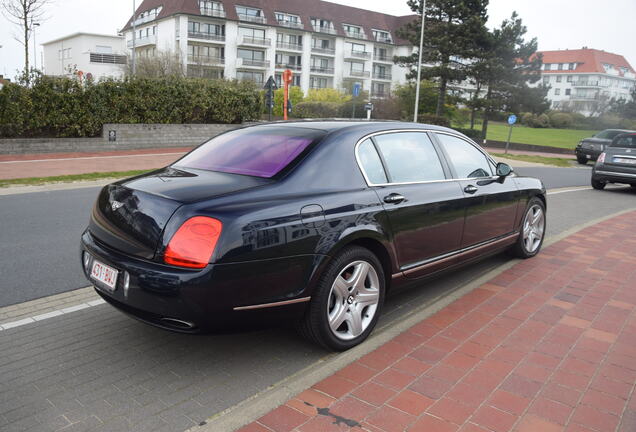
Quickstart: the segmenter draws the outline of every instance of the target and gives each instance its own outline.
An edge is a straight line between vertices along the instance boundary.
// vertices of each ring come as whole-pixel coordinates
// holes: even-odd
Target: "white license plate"
[[[621,163],[625,164],[636,165],[636,159],[620,158],[614,158],[614,162],[617,163]]]
[[[591,155],[586,155],[587,160],[588,159],[591,159]]]
[[[91,274],[91,278],[103,284],[107,287],[112,291],[114,291],[116,286],[118,271],[115,269],[100,262],[95,260],[92,267]]]

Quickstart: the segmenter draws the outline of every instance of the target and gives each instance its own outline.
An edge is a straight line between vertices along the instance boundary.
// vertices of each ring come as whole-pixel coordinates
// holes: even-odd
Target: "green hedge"
[[[95,83],[80,84],[77,80],[57,77],[39,77],[30,88],[15,84],[6,84],[0,92],[0,137],[89,137],[100,136],[104,123],[177,123],[240,123],[258,118],[262,110],[261,94],[252,83],[233,81],[197,79],[175,77],[158,79],[136,78],[121,80],[105,80]]]
[[[294,108],[292,116],[299,118],[333,118],[338,117],[342,104],[335,102],[299,102]]]

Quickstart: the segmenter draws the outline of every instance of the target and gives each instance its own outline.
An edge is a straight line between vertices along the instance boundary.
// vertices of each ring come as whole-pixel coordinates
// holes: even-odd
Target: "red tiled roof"
[[[542,51],[537,54],[543,54],[543,64],[556,64],[561,63],[565,64],[572,63],[577,63],[575,73],[606,73],[603,64],[610,64],[618,71],[620,76],[624,76],[620,68],[627,68],[630,72],[635,73],[632,67],[623,56],[599,50],[586,48],[574,50]],[[551,70],[543,72],[550,73],[572,73],[572,70]]]
[[[414,15],[400,17],[319,0],[218,0],[223,4],[227,20],[238,20],[235,5],[253,7],[262,9],[268,25],[278,25],[273,12],[284,12],[300,16],[306,31],[313,31],[310,20],[312,18],[319,18],[331,20],[339,36],[345,36],[342,23],[362,26],[369,41],[372,37],[372,29],[390,31],[395,44],[402,45],[409,45],[408,41],[397,38],[396,30],[418,16]],[[198,0],[144,0],[137,10],[137,14],[162,6],[163,7],[158,19],[177,14],[201,15],[198,4]],[[132,16],[123,28],[128,29],[132,24]]]

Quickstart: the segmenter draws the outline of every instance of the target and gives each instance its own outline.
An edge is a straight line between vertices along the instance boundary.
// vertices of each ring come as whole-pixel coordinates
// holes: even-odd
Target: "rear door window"
[[[416,132],[403,132],[378,135],[374,137],[378,149],[387,169],[390,183],[405,183],[444,180],[446,178],[438,155],[433,144],[426,133]]]
[[[448,156],[450,164],[455,168],[457,178],[462,179],[472,178],[489,177],[493,175],[493,170],[492,165],[486,156],[479,150],[475,146],[464,140],[451,135],[441,134],[436,134]]]
[[[323,137],[326,133],[320,130],[290,127],[255,127],[235,130],[218,136],[199,147],[175,163],[175,166],[267,178],[272,178],[290,166]]]
[[[370,184],[382,184],[389,183],[381,160],[372,141],[368,139],[361,143],[358,149],[358,154],[362,168]]]

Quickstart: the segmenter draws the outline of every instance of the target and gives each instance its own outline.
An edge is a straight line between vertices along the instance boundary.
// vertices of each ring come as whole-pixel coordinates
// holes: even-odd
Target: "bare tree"
[[[27,82],[29,74],[29,42],[33,28],[33,23],[37,21],[41,21],[45,20],[45,7],[53,1],[51,0],[0,0],[0,7],[5,18],[12,23],[20,27],[22,34],[18,37],[14,38],[23,45],[25,50],[25,65],[24,72]]]
[[[136,62],[136,76],[150,78],[159,78],[171,76],[181,77],[185,76],[182,57],[178,52],[166,51],[157,51],[150,55],[137,55]],[[125,72],[127,76],[132,76],[132,66],[130,60],[125,67]]]

